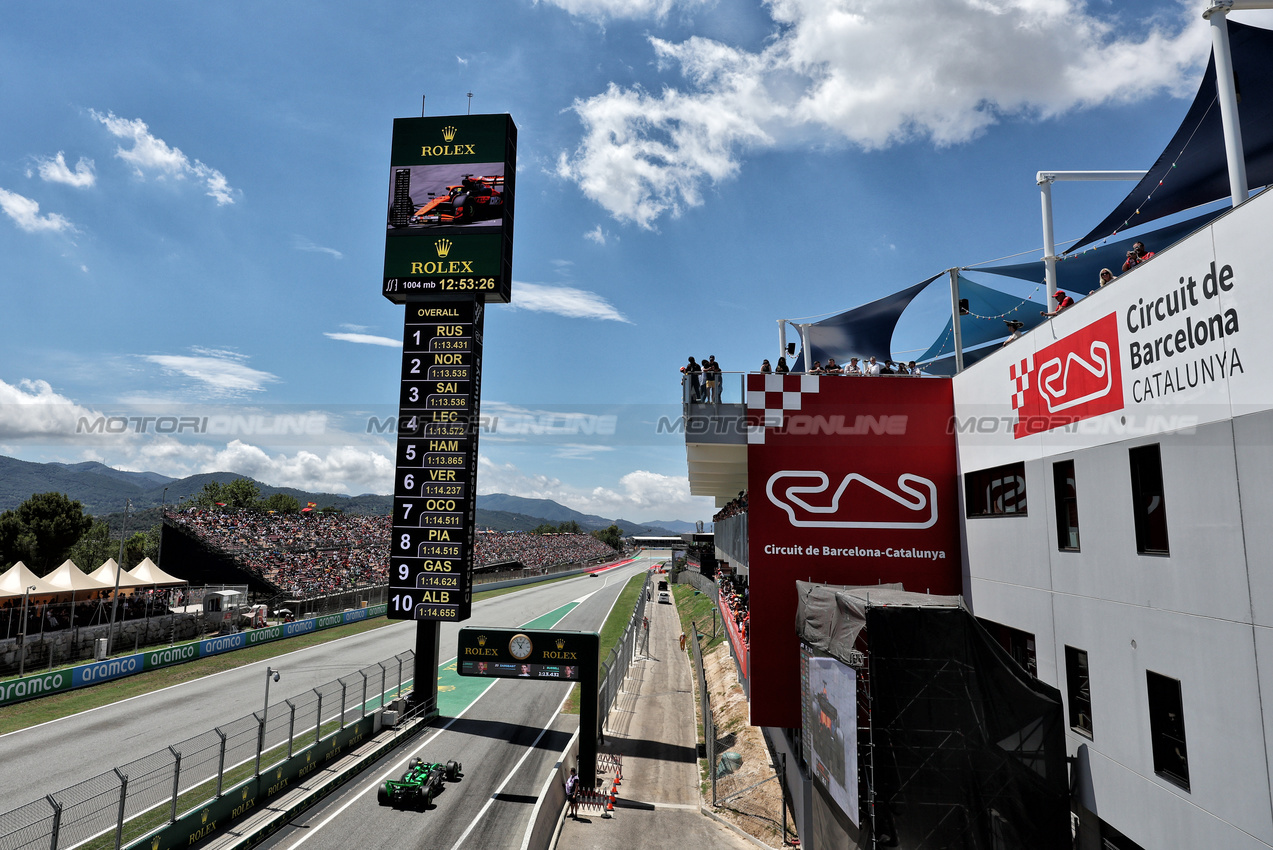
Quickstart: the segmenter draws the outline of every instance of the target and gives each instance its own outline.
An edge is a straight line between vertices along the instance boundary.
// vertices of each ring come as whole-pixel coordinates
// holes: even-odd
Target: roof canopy
[[[1177,132],[1152,167],[1118,207],[1068,250],[1072,251],[1100,239],[1159,218],[1229,196],[1229,179],[1213,57],[1210,61],[1193,102]],[[1227,25],[1239,104],[1238,108],[1249,188],[1273,184],[1273,61],[1273,32],[1228,20]]]
[[[1012,320],[1022,322],[1024,330],[1032,328],[1044,322],[1039,303],[975,283],[960,275],[959,280],[959,295],[967,300],[969,313],[960,317],[962,345],[966,349],[1006,336],[1009,332],[1005,321]],[[954,351],[953,322],[948,319],[945,327],[931,347],[916,360],[923,363]]]
[[[929,284],[938,277],[940,273],[904,290],[813,324],[806,329],[804,337],[810,350],[801,352],[793,367],[793,371],[802,371],[805,363],[835,358],[844,364],[851,356],[865,359],[875,355],[879,360],[892,359],[891,341],[897,321],[910,302]]]
[[[35,588],[29,591],[33,595],[62,593],[62,589],[51,584],[38,576],[21,561],[17,561],[11,568],[0,575],[0,597],[21,597],[26,594],[28,588]]]
[[[89,574],[91,578],[110,589],[114,589],[116,585],[116,572],[118,568],[117,562],[112,558],[106,561],[101,567]],[[150,582],[139,580],[125,570],[119,570],[118,588],[141,587],[149,586]]]
[[[149,585],[182,585],[187,583],[186,581],[172,576],[163,571],[147,557],[131,570],[127,571],[129,575]]]
[[[46,581],[64,591],[100,591],[107,588],[107,586],[93,579],[86,574],[69,559],[45,577]]]

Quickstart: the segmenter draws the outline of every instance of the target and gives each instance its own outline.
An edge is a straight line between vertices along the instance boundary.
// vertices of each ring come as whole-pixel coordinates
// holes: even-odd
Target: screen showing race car
[[[419,235],[426,231],[433,234],[456,232],[499,232],[503,225],[505,189],[504,162],[453,165],[407,166],[391,168],[391,202],[389,206],[387,223],[389,236]]]

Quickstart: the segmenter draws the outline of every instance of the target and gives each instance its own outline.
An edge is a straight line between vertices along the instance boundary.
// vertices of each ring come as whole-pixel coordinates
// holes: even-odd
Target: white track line
[[[527,749],[523,756],[506,776],[504,780],[487,801],[468,827],[451,848],[451,850],[458,850],[496,800],[498,796],[512,779],[525,761],[534,751],[544,734],[548,731],[548,727],[543,727],[535,740]],[[574,688],[568,688],[565,696],[552,716],[554,720],[561,712]]]
[[[339,816],[367,793],[376,789],[382,783],[398,773],[409,760],[431,743],[479,701],[499,679],[493,679],[489,685],[462,711],[436,731],[386,772],[352,797],[321,822],[311,827],[290,847],[294,850]]]

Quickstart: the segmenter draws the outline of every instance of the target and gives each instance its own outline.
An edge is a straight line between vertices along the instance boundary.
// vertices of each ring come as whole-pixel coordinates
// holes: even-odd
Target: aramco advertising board
[[[751,374],[747,383],[750,595],[753,602],[750,621],[751,724],[797,728],[801,723],[799,645],[794,627],[797,580],[854,585],[900,582],[906,590],[954,595],[961,593],[961,570],[952,384],[948,379]]]
[[[398,304],[413,300],[474,295],[487,302],[507,303],[510,298],[517,129],[509,114],[394,119],[387,208],[383,295]]]

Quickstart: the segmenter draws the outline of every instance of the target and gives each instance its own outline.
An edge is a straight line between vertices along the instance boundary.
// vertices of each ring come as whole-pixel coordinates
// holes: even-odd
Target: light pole
[[[269,691],[271,679],[276,682],[280,680],[280,673],[267,666],[266,677],[265,696],[258,743],[258,749],[256,757],[255,774],[260,776],[260,768],[261,756],[265,743],[266,726],[268,715]]]
[[[166,505],[166,494],[168,487],[164,487],[161,500],[161,518],[160,535],[157,552],[157,564],[162,570],[162,548],[163,534],[164,512]]]
[[[126,500],[119,555],[115,578],[114,594],[112,604],[110,626],[108,634],[108,643],[107,656],[109,657],[113,650],[113,640],[115,632],[115,622],[118,603],[118,595],[120,583],[120,574],[123,568],[124,550],[126,535],[128,512],[131,505],[131,500]]]
[[[27,650],[26,646],[27,624],[27,608],[29,593],[38,588],[35,586],[30,586],[25,588],[23,600],[21,631],[22,636],[19,671],[19,679],[24,675],[25,658]]]

